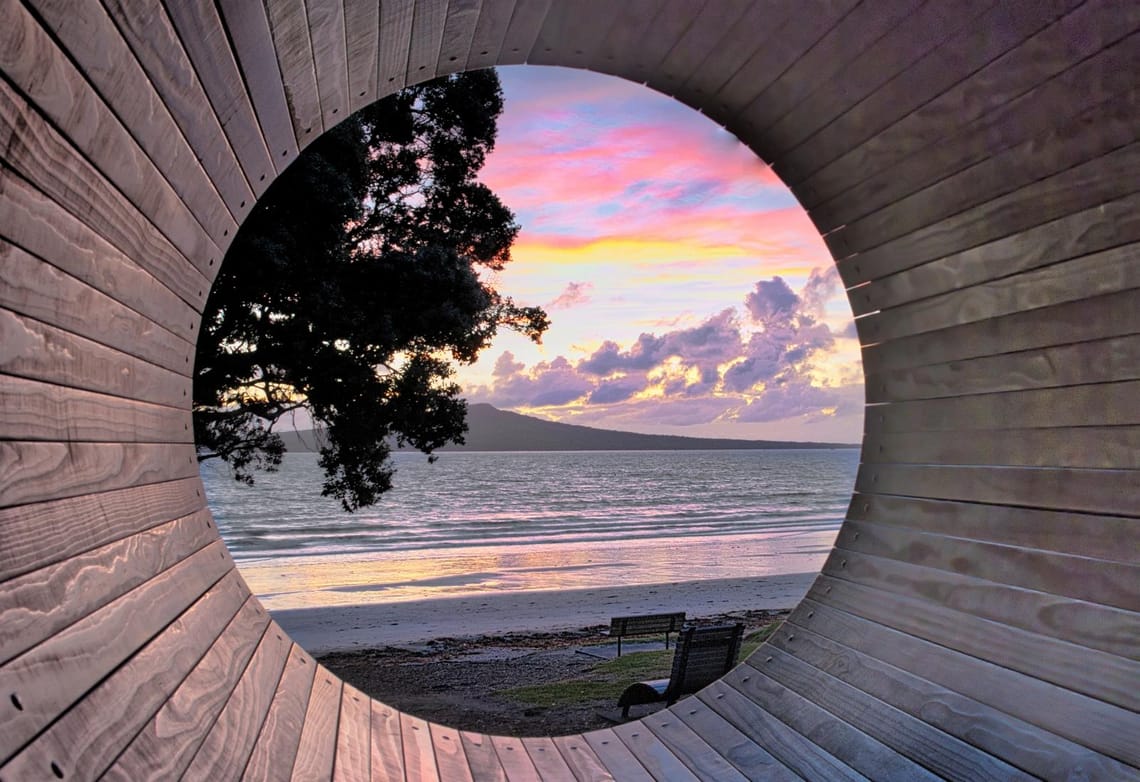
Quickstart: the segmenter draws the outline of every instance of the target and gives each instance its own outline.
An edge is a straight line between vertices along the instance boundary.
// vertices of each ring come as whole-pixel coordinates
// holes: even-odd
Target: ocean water
[[[432,465],[419,453],[397,453],[395,487],[377,506],[350,515],[320,493],[321,475],[315,454],[288,453],[278,474],[259,474],[252,488],[234,482],[223,464],[203,462],[202,475],[218,527],[252,588],[271,609],[384,602],[524,589],[560,589],[725,578],[817,571],[831,546],[850,497],[858,460],[858,450],[817,450],[600,452],[446,452]]]

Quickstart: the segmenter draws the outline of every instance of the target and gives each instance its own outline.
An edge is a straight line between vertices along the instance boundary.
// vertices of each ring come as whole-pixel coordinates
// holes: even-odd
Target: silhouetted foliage
[[[305,407],[324,432],[319,461],[326,475],[323,493],[339,499],[347,511],[373,504],[392,484],[391,444],[412,446],[428,454],[449,442],[462,443],[466,406],[453,379],[455,362],[471,363],[501,327],[515,329],[538,341],[549,323],[542,309],[515,305],[479,275],[479,267],[498,271],[508,262],[518,227],[510,210],[476,177],[494,143],[503,98],[495,71],[480,71],[446,77],[408,89],[366,108],[319,138],[272,186],[243,225],[230,248],[208,300],[198,344],[194,393],[194,424],[200,459],[226,459],[236,479],[252,484],[254,469],[274,470],[280,464],[284,447],[272,427],[294,410]]]

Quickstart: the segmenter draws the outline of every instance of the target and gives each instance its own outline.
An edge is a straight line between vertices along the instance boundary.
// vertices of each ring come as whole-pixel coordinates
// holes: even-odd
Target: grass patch
[[[596,701],[616,701],[625,687],[635,682],[670,677],[674,649],[657,651],[628,653],[620,657],[595,664],[582,677],[543,684],[506,689],[496,693],[521,704],[545,707],[571,706]],[[774,632],[781,622],[774,622],[744,637],[739,660],[743,660]]]

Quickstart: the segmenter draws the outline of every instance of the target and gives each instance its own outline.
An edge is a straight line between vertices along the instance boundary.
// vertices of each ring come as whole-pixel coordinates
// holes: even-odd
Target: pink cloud
[[[567,309],[586,302],[589,300],[589,294],[595,285],[590,282],[569,282],[560,295],[546,305],[547,309]]]

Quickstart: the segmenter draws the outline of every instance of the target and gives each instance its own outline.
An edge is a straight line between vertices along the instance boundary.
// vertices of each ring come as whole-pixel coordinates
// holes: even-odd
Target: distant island
[[[500,410],[488,404],[469,404],[467,420],[469,429],[465,445],[450,445],[440,451],[569,451],[708,450],[803,449],[859,448],[859,444],[687,437],[681,436],[641,434],[547,421],[524,415]],[[313,430],[297,432],[279,431],[289,452],[318,451]]]

